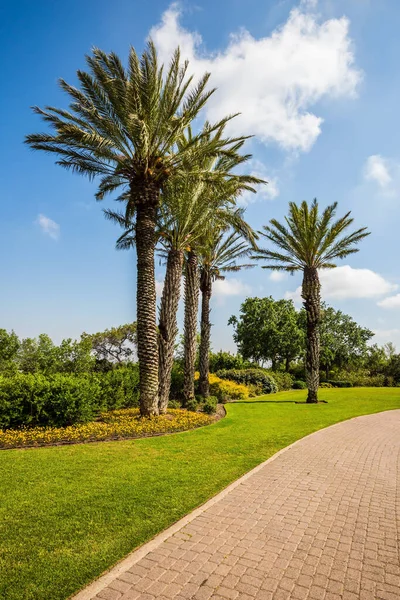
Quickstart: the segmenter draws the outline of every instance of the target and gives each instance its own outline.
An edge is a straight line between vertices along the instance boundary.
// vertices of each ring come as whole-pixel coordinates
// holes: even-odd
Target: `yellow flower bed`
[[[219,400],[229,399],[232,400],[247,400],[250,396],[250,389],[246,385],[237,383],[233,381],[222,379],[211,373],[209,375],[210,395],[216,396]],[[199,380],[199,373],[195,372],[195,380]]]
[[[209,415],[178,409],[169,409],[167,415],[145,418],[139,418],[139,409],[121,409],[102,414],[98,421],[64,427],[40,427],[0,430],[0,448],[14,448],[28,446],[38,446],[69,442],[100,441],[110,439],[131,438],[186,430],[209,424],[214,420]]]

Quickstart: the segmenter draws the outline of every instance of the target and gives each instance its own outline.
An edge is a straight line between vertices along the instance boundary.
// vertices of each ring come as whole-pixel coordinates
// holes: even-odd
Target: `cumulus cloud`
[[[392,177],[390,173],[387,159],[378,154],[376,155],[372,155],[368,157],[364,169],[364,176],[367,181],[373,181],[378,184],[382,188],[387,188],[392,181]]]
[[[58,240],[60,235],[60,226],[54,221],[48,217],[42,214],[39,214],[35,222],[38,224],[44,234],[48,235],[50,237],[54,240]]]
[[[319,271],[321,286],[321,294],[324,299],[376,298],[395,290],[399,287],[389,282],[380,275],[369,269],[361,269],[353,268],[348,265]],[[285,297],[289,299],[293,299],[297,303],[301,301],[301,287],[299,287],[293,292],[286,292]]]
[[[217,297],[238,296],[249,294],[251,290],[250,286],[235,278],[229,278],[231,279],[218,280],[214,282],[213,287],[213,295]]]
[[[400,293],[393,296],[390,296],[378,302],[378,306],[379,306],[386,309],[391,309],[400,308]]]
[[[279,282],[284,280],[287,279],[287,273],[282,271],[272,271],[269,276],[269,279],[274,282]]]
[[[234,134],[255,134],[264,143],[273,141],[286,150],[308,151],[319,136],[323,119],[310,110],[323,98],[355,97],[362,75],[360,70],[356,68],[352,42],[349,36],[349,22],[346,17],[334,18],[321,22],[312,9],[315,2],[307,1],[291,11],[286,22],[265,37],[255,38],[245,28],[232,34],[226,47],[211,54],[203,47],[201,35],[187,30],[180,24],[181,10],[179,4],[174,3],[165,11],[159,24],[151,29],[150,36],[155,42],[162,60],[168,61],[176,46],[180,46],[183,58],[189,59],[191,72],[198,76],[207,71],[212,73],[211,84],[219,88],[206,105],[206,118],[215,121],[229,114],[241,112],[241,116],[234,119],[230,125],[230,132]]]

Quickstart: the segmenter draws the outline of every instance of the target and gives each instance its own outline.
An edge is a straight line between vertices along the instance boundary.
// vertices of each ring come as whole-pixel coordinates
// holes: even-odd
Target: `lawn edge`
[[[283,448],[261,463],[237,479],[215,495],[170,526],[142,545],[136,548],[102,575],[75,594],[70,596],[67,600],[91,600],[120,575],[127,571],[149,553],[157,548],[168,538],[174,534],[221,500],[233,490],[249,479],[253,475],[284,453],[290,450],[304,440],[319,433],[324,430],[339,426],[345,422],[391,411],[392,410],[400,410],[399,408],[396,408],[360,415],[343,420],[328,426],[320,428],[313,432],[302,437]]]

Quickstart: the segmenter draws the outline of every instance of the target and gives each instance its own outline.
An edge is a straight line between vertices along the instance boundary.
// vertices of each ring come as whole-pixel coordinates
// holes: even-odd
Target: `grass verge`
[[[227,417],[210,426],[170,436],[134,440],[22,450],[4,450],[0,454],[0,598],[7,600],[63,600],[91,581],[137,546],[146,541],[219,491],[229,483],[292,442],[316,430],[355,416],[400,408],[400,389],[394,388],[321,389],[321,398],[329,402],[311,406],[293,402],[305,399],[305,391],[285,392],[227,406]]]

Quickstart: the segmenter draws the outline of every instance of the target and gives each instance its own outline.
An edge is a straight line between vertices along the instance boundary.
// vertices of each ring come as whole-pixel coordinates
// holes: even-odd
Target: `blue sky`
[[[234,133],[257,134],[247,149],[255,156],[248,169],[267,178],[271,184],[254,198],[246,198],[249,222],[256,227],[285,215],[288,202],[317,197],[322,206],[338,200],[340,213],[352,210],[357,226],[368,226],[373,234],[362,244],[360,252],[335,270],[322,274],[323,293],[327,302],[345,311],[377,333],[375,342],[394,341],[400,349],[400,275],[398,264],[400,153],[398,145],[400,80],[399,57],[400,3],[396,0],[327,0],[295,2],[287,0],[199,0],[174,4],[160,0],[145,4],[134,0],[49,2],[37,2],[2,0],[0,14],[2,91],[0,95],[1,167],[2,172],[0,238],[2,262],[1,327],[14,330],[22,337],[48,332],[56,341],[135,320],[135,254],[113,250],[118,230],[103,218],[101,205],[93,199],[95,185],[54,165],[52,157],[32,152],[22,144],[25,134],[44,129],[38,118],[29,111],[31,104],[65,106],[67,101],[56,85],[58,76],[74,83],[76,69],[84,67],[84,55],[95,45],[126,57],[130,43],[140,52],[150,32],[164,58],[179,42],[196,76],[210,69],[217,91],[206,112],[211,119],[232,111],[242,113],[233,126]],[[247,295],[292,297],[298,302],[299,277],[270,278],[269,272],[257,267],[218,284],[212,308],[213,348],[233,349],[232,332],[226,323]],[[161,283],[163,272],[157,261],[157,279]]]

